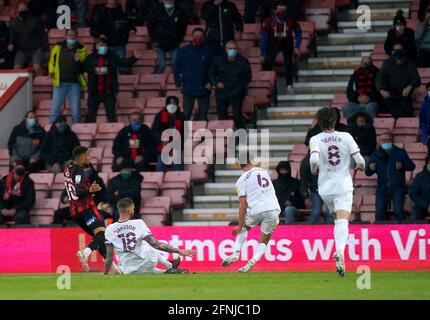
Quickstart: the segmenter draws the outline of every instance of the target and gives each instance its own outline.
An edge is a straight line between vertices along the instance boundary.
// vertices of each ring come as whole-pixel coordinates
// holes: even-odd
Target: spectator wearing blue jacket
[[[213,59],[213,51],[205,45],[204,30],[201,28],[195,28],[192,34],[193,40],[191,44],[179,49],[174,67],[174,77],[176,86],[183,92],[184,100],[184,112],[187,120],[190,120],[193,112],[195,101],[197,99],[199,108],[198,112],[194,120],[207,120],[207,114],[209,107],[209,99],[211,87],[208,77],[208,73],[209,67]]]
[[[292,92],[293,76],[293,59],[300,57],[300,48],[302,40],[302,30],[296,18],[287,15],[287,3],[283,0],[278,0],[275,11],[263,21],[261,31],[260,46],[261,56],[264,61],[263,66],[265,70],[272,70],[277,56],[281,52],[282,52],[284,59],[287,92]]]
[[[430,157],[430,101],[430,83],[429,81],[426,85],[427,93],[420,107],[419,120],[420,141],[425,145],[427,145],[428,149],[428,154]]]
[[[413,213],[412,216],[414,220],[420,220],[425,219],[426,215],[430,214],[430,158],[427,158],[425,166],[423,170],[417,174],[412,183],[409,194],[410,197],[414,203]]]
[[[413,171],[415,166],[404,149],[398,147],[393,144],[393,137],[391,133],[383,133],[379,139],[380,146],[371,156],[365,170],[366,176],[371,176],[376,173],[378,177],[376,193],[376,221],[386,220],[386,212],[389,202],[393,200],[393,209],[398,220],[401,221],[405,219],[403,208],[406,191],[405,175],[405,171]]]

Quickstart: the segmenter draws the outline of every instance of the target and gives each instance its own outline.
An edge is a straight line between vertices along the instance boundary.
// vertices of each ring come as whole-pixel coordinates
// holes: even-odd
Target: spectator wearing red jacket
[[[300,53],[299,49],[302,41],[302,30],[296,18],[289,17],[287,13],[287,4],[281,0],[276,4],[276,8],[270,17],[266,18],[262,24],[262,29],[260,41],[260,49],[262,58],[264,58],[263,70],[272,70],[277,56],[281,51],[284,58],[285,72],[287,84],[287,91],[291,91],[293,82],[293,59],[296,57],[300,57]],[[293,31],[295,37],[293,37]]]

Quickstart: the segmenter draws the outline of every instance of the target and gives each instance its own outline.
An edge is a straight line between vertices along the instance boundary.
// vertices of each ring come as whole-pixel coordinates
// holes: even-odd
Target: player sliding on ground
[[[135,208],[132,198],[124,198],[118,201],[117,206],[120,216],[118,222],[109,225],[106,230],[106,238],[107,258],[106,256],[104,275],[108,274],[113,262],[114,248],[117,254],[121,273],[128,274],[168,273],[188,273],[187,269],[178,269],[180,261],[180,256],[170,262],[157,250],[173,253],[185,256],[192,256],[197,252],[193,250],[180,250],[169,245],[160,242],[156,240],[143,220],[139,219],[132,220]],[[156,268],[158,263],[167,268],[166,270]]]
[[[260,242],[254,255],[245,266],[238,270],[241,272],[249,272],[261,258],[265,254],[266,247],[271,238],[272,234],[279,223],[280,208],[271,179],[267,171],[252,163],[251,158],[245,163],[241,163],[241,168],[244,172],[238,180],[236,186],[240,201],[239,216],[239,226],[234,229],[232,234],[236,236],[234,248],[234,253],[223,261],[222,266],[227,267],[239,259],[241,248],[247,239],[248,230],[261,223],[260,232]]]
[[[311,138],[310,143],[310,162],[311,170],[314,175],[318,175],[318,189],[321,197],[328,208],[334,215],[335,220],[334,235],[336,250],[333,257],[336,263],[336,271],[339,276],[344,276],[345,272],[345,263],[344,252],[349,233],[348,225],[352,207],[353,199],[353,184],[349,169],[351,157],[352,156],[356,164],[356,170],[364,170],[365,165],[365,161],[361,155],[360,150],[357,144],[349,133],[335,131],[335,126],[337,118],[337,112],[332,108],[325,107],[319,110],[316,115],[317,120],[323,132]]]
[[[88,259],[92,251],[98,250],[104,259],[106,257],[105,236],[105,223],[94,202],[93,195],[102,189],[96,182],[90,180],[85,170],[90,167],[90,162],[91,158],[88,148],[81,146],[77,146],[73,151],[73,161],[69,163],[64,172],[64,178],[65,186],[70,202],[70,210],[72,219],[88,234],[92,236],[92,240],[83,251],[78,251],[77,256],[80,261],[85,272],[89,272],[90,268],[88,264]],[[115,271],[119,271],[115,263],[112,266]]]

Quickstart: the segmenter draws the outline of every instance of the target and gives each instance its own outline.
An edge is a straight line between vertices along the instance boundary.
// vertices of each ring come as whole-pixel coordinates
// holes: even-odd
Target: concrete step
[[[291,132],[295,132],[300,131],[307,130],[312,123],[313,119],[271,119],[269,120],[257,120],[257,124],[260,129],[269,129],[271,134],[274,131]]]
[[[308,58],[309,68],[320,69],[342,69],[351,68],[356,69],[360,64],[362,56],[356,57],[340,57],[318,58]]]
[[[195,207],[202,208],[239,208],[239,199],[237,196],[227,195],[214,195],[210,196],[206,195],[197,195],[193,197]],[[231,183],[235,178],[237,182],[238,177],[232,177],[232,181],[228,181]]]
[[[271,157],[277,157],[284,156],[287,151],[287,153],[292,150],[293,146],[292,144],[276,144],[271,141],[269,145],[261,145],[259,144],[255,146],[254,145],[248,146],[248,150],[260,155],[261,153],[262,152],[268,150],[270,158]],[[278,129],[274,129],[273,132],[271,128],[271,134],[277,131],[281,131]],[[309,126],[304,127],[308,129]]]
[[[293,87],[295,94],[310,94],[333,93],[344,92],[348,84],[348,81],[320,81],[316,82],[299,82],[294,84]]]
[[[303,106],[301,107],[270,107],[266,109],[266,119],[279,119],[292,118],[296,119],[309,118],[313,118],[315,114],[319,109],[324,106]]]
[[[407,8],[411,2],[411,0],[358,0],[359,5],[368,5],[371,9],[384,8],[384,9],[391,8]]]
[[[317,48],[318,57],[336,57],[340,56],[344,57],[359,56],[361,57],[363,52],[372,52],[374,48],[373,44],[354,44],[352,45],[319,45]]]
[[[205,183],[204,185],[205,195],[236,195],[235,184],[236,183]],[[232,166],[236,166],[232,164],[233,165],[227,165],[227,167]]]
[[[184,216],[184,220],[189,221],[228,221],[232,220],[237,221],[238,219],[238,208],[196,208],[194,209],[184,209],[183,212]]]
[[[402,9],[406,18],[409,14],[409,4],[399,7],[394,8],[386,7],[378,8],[373,6],[373,0],[368,0],[372,3],[369,6],[371,10],[371,19],[376,21],[377,20],[390,20],[392,21],[396,14],[399,9]],[[338,19],[339,22],[344,21],[356,21],[358,17],[362,15],[362,11],[357,12],[357,9],[351,9],[340,13]]]
[[[350,78],[355,69],[349,68],[347,69],[323,69],[301,70],[298,72],[299,76],[299,82],[315,82],[316,80],[321,81],[349,81]]]
[[[276,168],[277,164],[281,161],[286,161],[288,158],[288,152],[285,152],[285,154],[281,156],[274,157],[270,157],[269,162],[270,163],[262,163],[262,167],[270,172]],[[225,167],[225,169],[230,170],[239,170],[240,168],[238,164],[227,164]],[[304,136],[300,142],[297,143],[303,143],[304,139]]]
[[[278,107],[293,107],[312,106],[316,106],[329,105],[333,98],[334,98],[334,94],[288,94],[284,95],[278,95]]]
[[[354,33],[332,33],[328,34],[326,40],[329,45],[350,45],[383,43],[385,40],[387,32],[366,32],[360,31],[358,32],[354,31]]]

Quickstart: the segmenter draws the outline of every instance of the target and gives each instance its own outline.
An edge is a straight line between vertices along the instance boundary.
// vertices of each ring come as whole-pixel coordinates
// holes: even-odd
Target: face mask
[[[99,47],[98,50],[98,54],[101,55],[106,55],[108,51],[108,47]]]
[[[393,145],[391,144],[393,143],[383,143],[381,146],[383,150],[388,151],[390,151],[391,150]]]
[[[426,168],[428,173],[430,173],[430,163],[428,164],[427,164]]]
[[[428,98],[430,98],[430,92],[427,93]]]
[[[20,17],[25,20],[26,19],[29,17],[29,11],[25,10],[21,11],[20,10],[19,15]]]
[[[397,59],[399,60],[403,59],[405,55],[404,50],[400,49],[401,50],[396,50],[393,52],[393,56]]]
[[[178,108],[178,106],[173,104],[168,104],[166,108],[169,113],[172,114],[176,113]]]
[[[65,132],[67,128],[67,124],[66,123],[62,123],[58,125],[57,126],[57,130],[60,132],[58,133],[62,133]]]
[[[127,179],[129,179],[130,178],[132,173],[130,172],[122,172],[120,173],[122,178]]]
[[[228,57],[231,58],[235,58],[237,55],[237,50],[235,49],[229,49],[227,52]]]
[[[27,119],[27,125],[32,128],[33,127],[36,125],[37,121],[35,118],[29,118],[31,119]]]
[[[204,41],[202,38],[194,38],[193,41],[194,45],[198,46],[202,46],[202,45]]]
[[[165,9],[169,10],[173,8],[174,6],[174,4],[172,3],[165,3],[164,5]]]
[[[16,176],[21,177],[25,175],[25,169],[23,168],[19,168],[15,169],[15,172]]]
[[[131,124],[131,126],[133,130],[134,131],[136,132],[140,130],[142,125],[143,124],[139,121],[133,121]]]
[[[77,40],[75,39],[67,39],[66,42],[67,45],[70,46],[74,46],[77,42]]]

